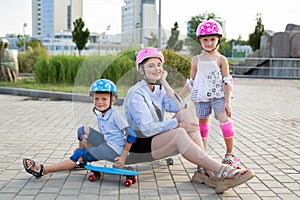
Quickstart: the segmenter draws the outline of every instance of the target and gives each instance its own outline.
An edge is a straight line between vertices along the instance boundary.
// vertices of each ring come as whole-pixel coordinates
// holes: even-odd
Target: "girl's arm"
[[[230,117],[231,117],[231,112],[232,114],[230,102],[231,100],[231,85],[227,83],[224,84],[225,100],[225,106],[224,108],[227,113],[227,116]],[[229,65],[227,60],[226,57],[222,56],[219,64],[221,65],[223,81],[224,79],[225,78],[229,78],[230,74],[229,73]]]
[[[196,57],[193,57],[192,60],[191,66],[190,77],[188,78],[186,83],[180,92],[178,93],[181,98],[182,98],[191,91],[192,85],[196,75],[197,69]]]

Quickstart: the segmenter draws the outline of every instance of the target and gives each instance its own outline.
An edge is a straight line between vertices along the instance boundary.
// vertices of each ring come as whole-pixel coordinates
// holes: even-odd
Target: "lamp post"
[[[158,27],[158,32],[159,30],[158,35],[158,48],[161,48],[161,0],[159,0],[159,12]]]
[[[26,42],[25,29],[27,26],[27,24],[26,21],[23,25],[23,48],[24,48],[23,50],[25,53],[26,49]]]

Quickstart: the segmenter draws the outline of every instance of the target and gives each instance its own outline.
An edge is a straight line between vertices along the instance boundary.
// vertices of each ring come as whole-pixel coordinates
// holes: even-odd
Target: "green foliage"
[[[72,32],[72,39],[74,43],[75,43],[79,53],[80,56],[81,54],[81,52],[85,47],[88,41],[89,35],[90,37],[90,33],[87,27],[84,31],[83,29],[85,25],[84,20],[83,22],[82,18],[78,18],[73,22],[74,28],[74,30]]]
[[[256,24],[254,32],[249,35],[249,44],[255,52],[256,49],[260,49],[260,46],[261,36],[266,34],[266,32],[264,30],[264,25],[262,23],[261,14],[257,14],[257,19],[256,17],[257,24]]]
[[[22,73],[33,73],[34,69],[35,62],[37,61],[39,57],[47,57],[49,56],[47,50],[42,46],[40,41],[33,39],[27,41],[27,49],[25,52],[21,52],[18,54],[19,72]]]
[[[118,88],[127,88],[137,82],[139,78],[137,75],[135,64],[135,50],[128,50],[117,56],[91,56],[87,57],[67,56],[59,56],[51,57],[41,56],[35,64],[34,69],[35,79],[37,83],[60,84],[74,84],[75,93],[86,93],[91,83],[100,78],[106,78],[111,80],[116,83]],[[165,57],[165,62],[164,67],[168,72],[168,76],[167,78],[173,87],[183,87],[185,80],[189,75],[191,57],[182,56],[175,52],[170,50],[164,50],[163,53]]]
[[[169,50],[164,50],[163,52],[165,59],[164,67],[168,72],[168,74],[167,79],[171,86],[175,88],[178,87],[182,87],[184,84],[187,77],[189,77],[190,71],[190,67],[191,57],[186,56],[182,56],[173,51]]]
[[[77,76],[77,72],[84,60],[84,57],[68,56],[56,56],[51,58],[45,57],[40,57],[39,59],[34,66],[35,68],[34,72],[36,81],[39,83],[47,83],[56,84],[58,83],[73,84],[76,77]]]

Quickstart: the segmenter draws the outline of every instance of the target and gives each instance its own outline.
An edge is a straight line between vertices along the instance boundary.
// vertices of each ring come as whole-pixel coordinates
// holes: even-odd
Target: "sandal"
[[[233,153],[229,152],[228,151],[225,155],[225,158],[222,160],[222,163],[225,164],[232,165],[234,162],[235,155]],[[231,158],[226,157],[227,156],[231,156]]]
[[[43,171],[44,167],[43,164],[40,164],[40,169],[38,170],[34,170],[35,167],[37,163],[31,159],[24,158],[23,161],[23,165],[26,171],[27,172],[32,175],[36,177],[37,178],[41,178],[39,177],[43,176]],[[31,165],[27,167],[27,161],[30,161],[31,163]]]
[[[191,181],[198,183],[204,184],[210,187],[215,188],[217,185],[216,177],[214,176],[208,176],[210,175],[206,173],[204,174],[200,173],[202,172],[196,171],[195,171],[193,176],[192,177]]]
[[[252,170],[248,169],[232,169],[231,167],[227,166],[222,166],[221,169],[218,174],[219,181],[217,181],[217,184],[215,188],[216,193],[221,193],[229,189],[237,186],[242,184],[246,182],[255,176],[254,172]],[[233,175],[232,176],[232,177],[229,176]]]
[[[193,176],[191,180],[194,182],[200,183],[203,184],[203,183],[210,187],[214,188],[216,187],[218,178],[213,174],[206,172],[206,171],[202,166],[198,166],[197,169],[197,171],[195,171]]]
[[[85,167],[87,164],[87,163],[85,160],[84,162],[80,162],[72,169],[85,169]]]

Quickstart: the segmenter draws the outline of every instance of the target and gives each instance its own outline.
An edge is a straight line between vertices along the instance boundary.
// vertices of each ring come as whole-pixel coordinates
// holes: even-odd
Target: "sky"
[[[161,0],[161,7],[162,15],[161,20],[163,28],[170,31],[176,21],[178,21],[180,34],[186,35],[186,26],[191,17],[205,13],[213,13],[226,22],[224,29],[227,39],[237,39],[240,35],[244,40],[248,40],[249,34],[254,32],[256,21],[256,17],[257,13],[261,13],[262,22],[266,30],[271,30],[275,32],[283,32],[288,23],[300,25],[300,4],[298,0],[286,0],[282,1],[266,0],[216,0],[212,1],[208,0]],[[83,0],[83,19],[87,28],[92,32],[96,32],[101,33],[105,31],[107,26],[110,25],[110,29],[107,33],[112,35],[121,33],[121,8],[124,4],[124,0]],[[23,34],[23,26],[26,22],[25,34],[32,34],[31,0],[0,0],[1,9],[0,16],[0,37],[4,37],[8,33]]]

